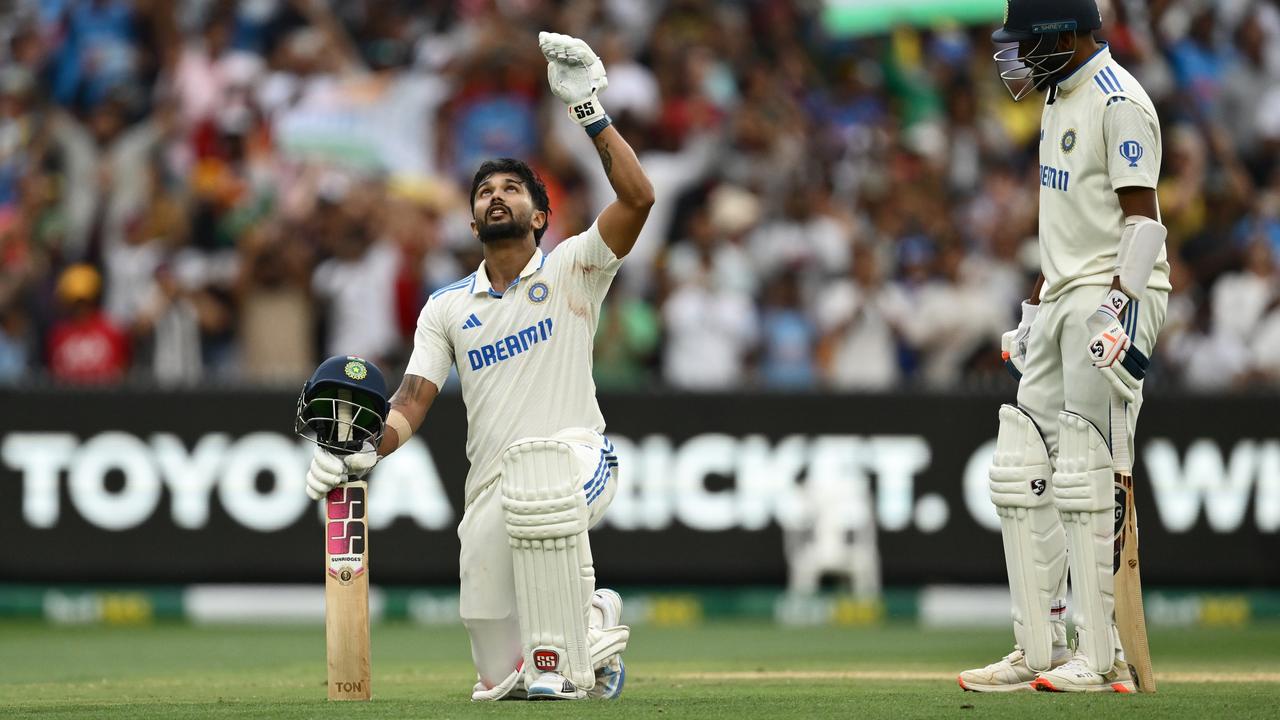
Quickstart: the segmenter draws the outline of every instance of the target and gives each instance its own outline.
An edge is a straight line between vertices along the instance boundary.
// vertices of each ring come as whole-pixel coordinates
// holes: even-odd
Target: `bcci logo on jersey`
[[[549,296],[549,288],[545,282],[535,282],[529,288],[527,295],[529,300],[535,304],[539,304],[547,300]]]
[[[1069,154],[1076,148],[1078,137],[1076,129],[1068,129],[1061,138],[1060,148],[1064,154]]]
[[[1138,168],[1138,163],[1144,154],[1143,146],[1139,142],[1130,140],[1122,143],[1118,149],[1122,157],[1129,162],[1129,167],[1134,168]]]

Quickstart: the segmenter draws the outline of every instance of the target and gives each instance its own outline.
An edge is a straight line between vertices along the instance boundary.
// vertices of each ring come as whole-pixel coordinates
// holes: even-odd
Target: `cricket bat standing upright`
[[[351,480],[331,490],[326,497],[326,563],[325,608],[328,700],[370,700],[371,686],[367,517],[367,480]],[[350,423],[350,408],[339,408],[339,420]]]
[[[1116,621],[1122,647],[1139,693],[1156,693],[1156,686],[1145,621],[1138,550],[1139,546],[1136,511],[1125,404],[1113,396],[1112,405],[1113,456],[1115,461],[1117,477],[1115,488],[1116,511],[1113,565]]]

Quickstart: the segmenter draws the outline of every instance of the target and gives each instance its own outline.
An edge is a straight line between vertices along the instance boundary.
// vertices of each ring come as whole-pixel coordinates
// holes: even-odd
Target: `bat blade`
[[[1139,541],[1132,475],[1128,474],[1118,475],[1117,490],[1118,514],[1117,522],[1116,555],[1113,567],[1115,582],[1115,607],[1117,628],[1124,653],[1139,692],[1156,693],[1156,684],[1147,633],[1142,595],[1139,556]]]
[[[326,501],[326,582],[325,603],[328,700],[369,700],[371,696],[371,654],[368,592],[367,481],[351,481],[332,490]]]
[[[371,655],[368,594],[368,566],[367,481],[350,480],[330,491],[326,499],[326,641],[328,673],[328,700],[369,700],[371,696]],[[337,410],[339,441],[350,441],[352,428],[351,392],[339,391]]]

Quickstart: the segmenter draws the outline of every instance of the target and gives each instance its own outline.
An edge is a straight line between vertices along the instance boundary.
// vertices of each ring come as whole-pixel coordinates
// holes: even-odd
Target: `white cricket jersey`
[[[499,475],[501,454],[513,442],[524,437],[549,437],[566,428],[580,427],[603,432],[605,424],[595,396],[592,349],[601,303],[621,263],[605,243],[594,223],[589,230],[562,242],[546,255],[539,248],[513,283],[501,293],[490,286],[483,261],[476,272],[431,294],[418,319],[413,352],[405,372],[423,377],[442,389],[452,364],[457,366],[468,420],[467,454],[470,464],[465,490],[466,506]]]
[[[1161,164],[1162,148],[1158,118],[1151,100],[1134,77],[1114,61],[1105,43],[1090,60],[1051,88],[1043,111],[1040,150],[1040,196],[1039,233],[1042,271],[1046,279],[1041,299],[1052,300],[1070,288],[1083,285],[1109,286],[1114,276],[1118,248],[1125,221],[1115,190],[1126,187],[1156,188]],[[1162,249],[1147,287],[1169,291],[1169,268],[1166,253]]]

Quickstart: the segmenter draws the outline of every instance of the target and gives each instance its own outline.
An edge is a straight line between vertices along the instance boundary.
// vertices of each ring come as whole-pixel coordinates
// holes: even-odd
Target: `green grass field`
[[[840,717],[929,718],[1061,718],[1277,717],[1280,697],[1280,624],[1246,628],[1157,630],[1152,635],[1161,692],[1150,696],[1071,696],[1034,693],[994,696],[960,692],[953,678],[957,670],[992,660],[1007,650],[1010,634],[999,631],[926,631],[904,624],[868,629],[781,629],[765,624],[717,624],[680,628],[637,627],[628,652],[628,680],[622,700],[612,703],[469,703],[472,673],[464,630],[389,624],[374,628],[374,702],[329,704],[325,699],[323,628],[316,626],[249,627],[166,624],[138,627],[59,627],[11,621],[0,623],[0,718],[342,718],[361,717],[446,718],[530,715],[623,718],[815,718]]]

